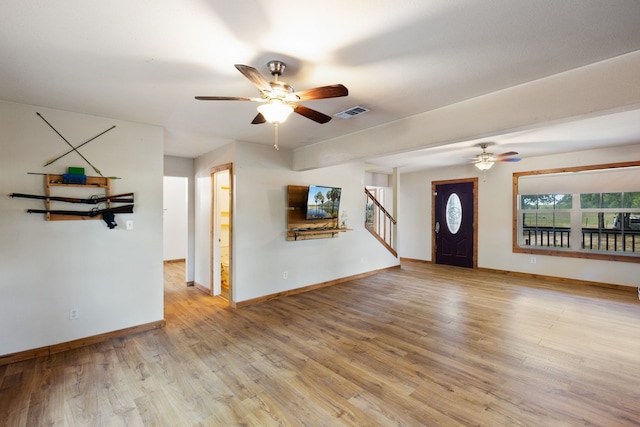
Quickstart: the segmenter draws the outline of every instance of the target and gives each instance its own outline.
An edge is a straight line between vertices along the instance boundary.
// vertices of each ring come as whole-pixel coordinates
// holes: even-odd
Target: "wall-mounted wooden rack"
[[[54,187],[75,187],[89,189],[100,189],[103,193],[104,196],[110,196],[110,179],[107,177],[101,177],[87,176],[85,184],[68,184],[63,182],[63,175],[49,174],[44,175],[45,195],[48,196],[54,196]],[[49,221],[72,220],[100,220],[103,218],[100,215],[92,217],[86,216],[64,215],[49,213],[45,214],[45,219]],[[51,210],[51,202],[47,198],[45,201],[45,210]],[[109,206],[108,202],[105,203]]]

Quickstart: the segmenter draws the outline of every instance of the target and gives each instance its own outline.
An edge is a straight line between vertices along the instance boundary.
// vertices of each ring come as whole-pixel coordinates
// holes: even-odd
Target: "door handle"
[[[435,227],[435,233],[438,234],[440,230],[440,223],[438,222],[436,222]]]

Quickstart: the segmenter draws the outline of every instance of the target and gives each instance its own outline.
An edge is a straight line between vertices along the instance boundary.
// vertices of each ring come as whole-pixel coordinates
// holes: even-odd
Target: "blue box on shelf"
[[[63,183],[66,184],[71,184],[86,185],[87,176],[84,174],[75,174],[65,173],[67,174],[63,174]]]

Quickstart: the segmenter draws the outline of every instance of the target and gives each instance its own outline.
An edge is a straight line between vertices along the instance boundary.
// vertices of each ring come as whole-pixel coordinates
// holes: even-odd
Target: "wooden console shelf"
[[[91,189],[100,189],[104,196],[110,196],[110,178],[104,177],[87,176],[85,184],[68,184],[63,182],[63,175],[48,174],[44,175],[45,195],[48,196],[54,196],[53,191],[54,193],[53,187],[71,187]],[[46,213],[44,218],[48,221],[73,220],[100,220],[102,216],[93,216],[95,217],[84,216],[66,215]],[[49,199],[45,199],[45,210],[51,210],[51,203]],[[105,203],[109,206],[108,202]]]
[[[306,214],[306,208],[308,187],[289,185],[287,189],[287,240],[292,241],[333,238],[338,237],[341,232],[350,231],[350,229],[337,227],[338,223],[338,219],[330,219],[308,220],[305,218]]]
[[[311,238],[330,238],[337,237],[336,233],[351,231],[350,229],[342,228],[318,228],[314,229],[309,229],[299,230],[295,229],[289,230],[288,235],[292,235],[294,240],[303,240]]]

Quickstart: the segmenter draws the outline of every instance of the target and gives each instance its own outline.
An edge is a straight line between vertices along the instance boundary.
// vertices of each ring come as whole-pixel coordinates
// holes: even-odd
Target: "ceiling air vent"
[[[370,110],[360,106],[355,106],[341,112],[334,114],[335,117],[340,117],[338,118],[347,119],[367,112]]]

